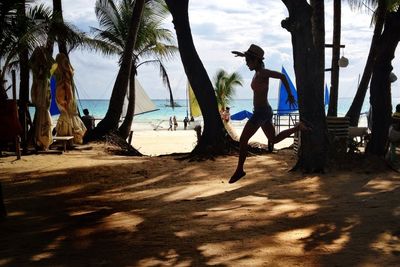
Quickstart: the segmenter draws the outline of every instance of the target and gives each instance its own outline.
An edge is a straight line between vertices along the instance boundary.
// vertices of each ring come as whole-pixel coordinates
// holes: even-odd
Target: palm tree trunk
[[[387,15],[383,33],[380,39],[372,75],[370,93],[371,93],[370,102],[373,110],[372,123],[372,136],[367,148],[367,152],[381,156],[384,156],[388,133],[388,131],[391,121],[392,108],[391,97],[391,89],[390,74],[393,69],[391,62],[393,60],[397,46],[400,40],[400,7],[396,12],[392,12]]]
[[[324,1],[314,0],[310,0],[310,4],[313,10],[312,15],[312,33],[314,41],[315,49],[316,47],[315,53],[317,64],[316,68],[317,74],[315,78],[315,83],[317,84],[317,88],[324,88],[325,64],[325,22],[324,17],[325,11]]]
[[[29,94],[29,67],[28,63],[29,59],[29,50],[25,47],[20,47],[19,52],[20,79],[19,102],[19,116],[21,124],[23,128],[22,137],[22,147],[24,152],[27,152],[27,142],[28,144],[27,135],[28,129],[27,120],[27,116],[29,116],[28,112]],[[21,18],[25,18],[25,3],[20,5],[17,11],[20,17]],[[21,23],[25,24],[25,19],[20,19]],[[20,25],[23,29],[26,25]]]
[[[59,36],[57,41],[58,43],[59,52],[65,54],[67,57],[68,59],[68,51],[66,45],[66,43],[62,36]],[[60,0],[53,0],[53,10],[58,13],[62,22],[63,22],[62,7],[62,1]]]
[[[113,130],[117,130],[119,120],[121,116],[123,104],[127,89],[131,69],[132,57],[141,18],[145,0],[137,0],[134,7],[129,27],[129,30],[126,43],[126,46],[123,53],[120,68],[113,89],[108,109],[106,114],[103,120],[99,122],[99,123],[93,132],[93,137],[100,137]]]
[[[361,110],[363,105],[369,82],[371,77],[376,55],[377,49],[377,44],[382,32],[386,14],[386,9],[385,0],[378,0],[378,6],[376,12],[376,21],[373,35],[367,60],[363,73],[362,77],[358,86],[356,94],[346,116],[350,118],[350,126],[358,126],[358,122],[360,117]]]
[[[323,171],[326,162],[327,150],[326,128],[324,106],[324,87],[314,81],[317,79],[324,79],[318,75],[323,75],[323,70],[319,70],[321,59],[317,58],[323,53],[316,51],[312,29],[312,9],[306,0],[282,0],[289,12],[289,17],[282,21],[282,27],[286,29],[291,33],[292,39],[294,62],[294,66],[296,77],[296,83],[298,87],[298,95],[300,118],[312,124],[313,128],[311,132],[303,132],[301,138],[301,146],[298,153],[299,157],[295,169],[300,168],[308,172],[317,171]]]
[[[118,130],[119,131],[119,135],[124,139],[128,137],[131,130],[131,126],[133,121],[134,116],[135,104],[135,90],[136,92],[135,83],[135,79],[136,73],[135,64],[132,62],[131,68],[131,72],[129,84],[129,92],[128,105],[124,120]]]
[[[185,71],[199,104],[204,120],[204,130],[198,144],[192,152],[192,154],[215,153],[221,153],[226,147],[224,132],[225,130],[219,114],[217,102],[212,84],[197,52],[193,42],[188,15],[188,0],[175,1],[173,0],[165,0],[172,15],[178,41],[179,50]],[[214,149],[211,152],[210,148]]]
[[[330,96],[328,112],[328,116],[337,116],[338,97],[339,85],[339,67],[338,62],[340,54],[341,26],[341,0],[334,0],[334,14],[333,37],[332,57],[331,68],[331,79]]]

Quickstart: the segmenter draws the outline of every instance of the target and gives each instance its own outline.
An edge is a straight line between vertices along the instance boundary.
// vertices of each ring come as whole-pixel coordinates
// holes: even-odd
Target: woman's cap
[[[251,44],[247,51],[241,52],[237,51],[233,51],[231,52],[237,56],[245,57],[246,56],[250,56],[263,60],[264,58],[264,50],[260,47],[254,44]]]

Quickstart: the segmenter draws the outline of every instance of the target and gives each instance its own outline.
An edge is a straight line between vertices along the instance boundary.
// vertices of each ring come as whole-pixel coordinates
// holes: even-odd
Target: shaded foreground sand
[[[128,157],[111,155],[104,152],[104,145],[93,144],[86,150],[74,150],[61,155],[39,155],[25,156],[19,161],[14,161],[15,157],[0,158],[0,175],[9,216],[7,220],[0,223],[0,266],[231,266],[398,266],[400,261],[399,197],[400,175],[392,171],[366,169],[367,163],[361,162],[362,167],[347,165],[323,175],[309,175],[288,172],[295,160],[291,151],[283,150],[275,153],[249,157],[246,163],[247,176],[233,185],[226,183],[237,162],[237,156],[220,157],[212,161],[197,162],[179,161],[174,156],[156,157]]]

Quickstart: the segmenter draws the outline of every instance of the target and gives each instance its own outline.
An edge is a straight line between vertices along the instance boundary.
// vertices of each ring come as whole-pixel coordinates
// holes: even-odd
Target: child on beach
[[[288,94],[288,101],[290,105],[296,105],[296,102],[289,88],[289,85],[285,75],[281,73],[264,68],[264,52],[262,48],[256,45],[252,44],[246,52],[232,51],[236,56],[245,57],[246,63],[250,71],[255,71],[251,84],[251,88],[253,91],[253,100],[254,112],[250,119],[247,121],[240,137],[239,154],[238,164],[236,169],[229,181],[229,183],[234,183],[246,175],[243,168],[247,155],[247,148],[249,139],[255,134],[257,130],[261,127],[271,144],[278,143],[292,134],[300,130],[308,130],[308,127],[304,123],[300,122],[294,127],[283,131],[276,135],[272,120],[273,112],[268,100],[269,78],[280,79],[285,86]]]

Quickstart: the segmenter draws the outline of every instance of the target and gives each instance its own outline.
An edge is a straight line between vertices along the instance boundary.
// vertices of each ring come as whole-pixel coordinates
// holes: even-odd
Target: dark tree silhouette
[[[133,9],[125,48],[121,60],[120,68],[113,88],[108,110],[103,120],[99,122],[93,133],[94,136],[100,137],[108,133],[113,130],[117,130],[122,111],[124,99],[126,94],[128,82],[130,77],[130,70],[132,61],[132,57],[140,21],[142,14],[145,0],[139,0],[135,1],[135,5]]]
[[[381,35],[386,15],[386,0],[378,0],[378,6],[375,13],[376,20],[375,21],[375,26],[369,52],[364,70],[354,98],[352,103],[346,115],[346,116],[350,118],[350,126],[358,126],[361,111],[371,77],[377,51],[377,47],[378,41]]]
[[[226,132],[219,113],[217,102],[212,84],[198,54],[194,45],[190,27],[188,11],[188,0],[175,1],[173,0],[165,0],[173,18],[173,22],[177,36],[179,50],[185,72],[193,89],[195,95],[198,101],[204,120],[204,129],[199,142],[192,152],[192,154],[218,154],[224,152],[227,147],[227,143]]]
[[[370,95],[371,93],[370,101],[373,112],[372,121],[372,136],[370,141],[367,146],[367,152],[381,156],[385,154],[388,131],[391,121],[392,106],[391,99],[391,90],[390,73],[392,72],[393,68],[391,63],[394,57],[397,46],[400,40],[400,8],[395,12],[388,13],[381,38],[379,40],[377,52],[371,80]]]
[[[299,150],[298,161],[294,169],[300,168],[308,172],[317,171],[323,171],[326,163],[327,149],[327,141],[325,117],[323,83],[320,82],[323,80],[323,70],[320,63],[323,62],[320,58],[323,54],[320,42],[314,42],[321,39],[314,35],[312,23],[313,8],[308,4],[306,0],[282,0],[289,12],[289,17],[282,21],[282,27],[286,29],[291,33],[293,50],[294,64],[298,94],[300,118],[308,123],[312,128],[312,132],[303,132],[301,136],[301,146]],[[314,16],[319,15],[323,15],[320,10],[314,10]]]

